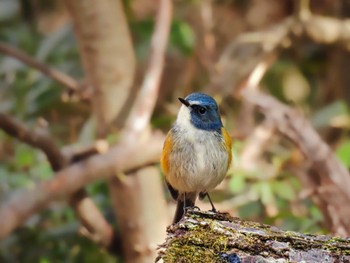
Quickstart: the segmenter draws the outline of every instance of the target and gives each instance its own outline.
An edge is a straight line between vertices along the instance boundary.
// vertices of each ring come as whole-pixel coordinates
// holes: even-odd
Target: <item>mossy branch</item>
[[[346,239],[321,235],[311,235],[288,231],[282,231],[276,227],[234,218],[227,214],[200,211],[191,209],[187,211],[186,215],[179,223],[169,226],[167,230],[167,240],[158,248],[159,256],[156,261],[172,262],[274,262],[350,262],[350,237]]]

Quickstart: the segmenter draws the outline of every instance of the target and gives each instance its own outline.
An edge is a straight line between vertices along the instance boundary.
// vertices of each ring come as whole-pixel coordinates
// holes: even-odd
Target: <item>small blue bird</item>
[[[232,157],[231,147],[232,143],[231,139],[227,132],[224,128],[221,120],[219,110],[216,101],[208,95],[201,93],[193,93],[184,98],[179,98],[182,105],[178,113],[176,122],[166,137],[161,158],[161,166],[165,176],[166,182],[172,196],[177,202],[177,208],[173,222],[176,223],[183,217],[185,207],[193,207],[198,196],[202,199],[207,195],[213,210],[216,211],[208,192],[216,187],[224,178],[231,163]]]

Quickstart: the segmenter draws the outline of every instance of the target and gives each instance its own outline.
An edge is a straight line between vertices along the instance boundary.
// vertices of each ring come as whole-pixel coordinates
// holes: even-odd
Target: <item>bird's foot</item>
[[[220,212],[214,207],[211,208],[213,209],[208,210],[209,212],[218,213]]]
[[[197,206],[189,206],[184,208],[185,212],[190,211],[200,211],[200,208]]]
[[[194,206],[191,208],[195,211],[200,211],[200,208],[198,206]]]

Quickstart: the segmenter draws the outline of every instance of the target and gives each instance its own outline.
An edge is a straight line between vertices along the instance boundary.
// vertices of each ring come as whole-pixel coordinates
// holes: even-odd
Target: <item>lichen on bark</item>
[[[167,230],[168,235],[166,241],[159,248],[159,255],[158,260],[163,260],[163,262],[281,262],[350,262],[350,238],[345,239],[341,238],[322,235],[313,235],[305,234],[289,231],[282,231],[276,227],[243,220],[232,217],[226,214],[200,211],[193,209],[187,211],[186,215],[179,223],[169,226]]]

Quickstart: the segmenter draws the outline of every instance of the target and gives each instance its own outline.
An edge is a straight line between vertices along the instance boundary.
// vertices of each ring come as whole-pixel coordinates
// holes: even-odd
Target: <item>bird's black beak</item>
[[[186,106],[187,107],[191,106],[190,105],[190,103],[186,100],[182,98],[178,98],[180,102]]]

